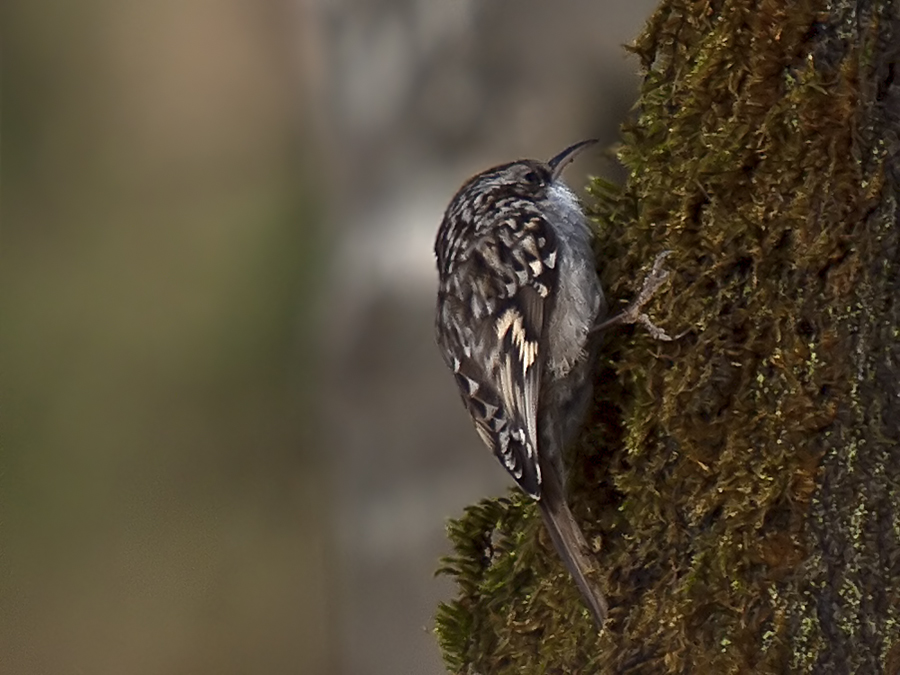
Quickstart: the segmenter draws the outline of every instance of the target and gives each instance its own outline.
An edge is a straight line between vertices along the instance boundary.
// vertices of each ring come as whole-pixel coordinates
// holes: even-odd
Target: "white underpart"
[[[574,363],[582,357],[589,336],[587,331],[594,323],[603,304],[603,296],[592,263],[591,234],[575,195],[561,182],[556,182],[549,189],[552,224],[557,234],[558,246],[558,257],[553,262],[559,266],[555,308],[548,319],[547,329],[554,338],[548,342],[552,345],[552,351],[546,355],[548,368],[558,377],[568,373]]]

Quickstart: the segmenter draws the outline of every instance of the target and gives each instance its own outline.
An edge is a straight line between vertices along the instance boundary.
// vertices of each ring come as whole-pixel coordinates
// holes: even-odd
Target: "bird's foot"
[[[664,251],[657,256],[649,273],[645,278],[641,289],[637,297],[625,310],[614,317],[595,326],[591,332],[603,331],[617,325],[634,324],[639,324],[645,327],[654,339],[665,341],[673,340],[664,330],[653,323],[647,314],[641,311],[668,278],[670,274],[668,270],[663,269],[663,262],[672,251]]]

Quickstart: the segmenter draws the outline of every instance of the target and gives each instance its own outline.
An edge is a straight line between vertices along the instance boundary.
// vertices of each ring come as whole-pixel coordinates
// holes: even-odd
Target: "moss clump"
[[[660,345],[638,331],[611,336],[598,377],[595,409],[575,456],[573,508],[597,543],[612,613],[608,627],[598,636],[592,631],[576,592],[545,544],[530,505],[516,497],[484,503],[466,514],[452,532],[457,552],[448,569],[460,582],[460,597],[442,609],[438,628],[448,663],[455,672],[503,673],[584,672],[881,672],[895,662],[900,631],[900,346],[900,243],[897,196],[900,167],[900,85],[894,83],[900,9],[895,1],[865,6],[865,12],[841,2],[674,2],[663,2],[635,46],[645,73],[638,118],[625,129],[620,156],[630,175],[622,190],[597,180],[592,188],[602,274],[612,299],[632,296],[644,265],[666,248],[674,279],[653,305],[654,320],[672,333],[689,332],[678,342]],[[489,528],[504,546],[489,565],[480,546]]]

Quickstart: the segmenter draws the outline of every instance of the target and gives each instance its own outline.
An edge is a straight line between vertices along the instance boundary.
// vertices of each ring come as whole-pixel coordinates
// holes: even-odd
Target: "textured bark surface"
[[[517,495],[479,503],[449,529],[456,551],[443,568],[459,581],[459,597],[438,611],[438,633],[450,670],[469,673],[619,672],[898,673],[900,669],[900,120],[900,1],[690,2],[675,0],[661,5],[634,47],[645,71],[639,113],[625,132],[620,155],[630,174],[624,189],[595,181],[593,192],[602,275],[612,298],[630,298],[654,253],[669,248],[673,280],[653,303],[652,318],[671,333],[689,332],[675,344],[654,343],[638,330],[610,336],[597,377],[596,406],[574,455],[571,490],[574,512],[595,544],[612,613],[606,629],[597,636],[574,588],[555,558],[531,503]]]

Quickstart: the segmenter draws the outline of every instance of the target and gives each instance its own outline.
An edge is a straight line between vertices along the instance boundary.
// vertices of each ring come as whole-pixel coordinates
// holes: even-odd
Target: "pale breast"
[[[559,247],[559,270],[558,285],[554,304],[546,327],[550,351],[547,355],[546,366],[555,377],[562,377],[569,373],[575,364],[587,357],[585,350],[589,339],[589,331],[606,312],[606,305],[602,289],[596,272],[591,244],[592,235],[576,197],[563,183],[555,182],[548,191],[549,206],[547,216],[558,237]]]

